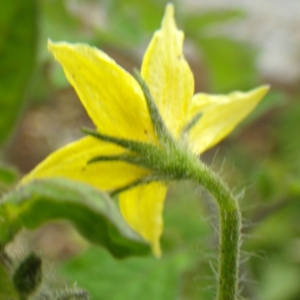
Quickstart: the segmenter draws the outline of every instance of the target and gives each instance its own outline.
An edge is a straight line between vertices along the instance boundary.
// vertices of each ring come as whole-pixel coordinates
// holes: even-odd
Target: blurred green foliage
[[[238,87],[242,90],[250,89],[259,83],[259,75],[255,65],[256,53],[257,51],[252,47],[232,38],[213,33],[212,29],[218,26],[245,18],[246,16],[244,12],[237,10],[229,10],[225,11],[211,11],[185,16],[184,29],[187,36],[191,38],[196,45],[203,58],[203,62],[207,68],[208,72],[209,89],[217,93],[226,93],[236,89]]]
[[[180,289],[180,274],[185,270],[188,263],[186,255],[165,255],[162,260],[158,260],[152,257],[148,257],[143,259],[132,258],[122,261],[115,260],[106,253],[99,249],[92,248],[82,256],[67,264],[62,268],[62,273],[70,279],[76,281],[87,289],[91,293],[92,299],[113,299],[111,300],[126,299],[136,300],[143,299],[175,299]],[[90,280],[81,270],[85,268],[89,268],[89,275],[98,280]]]
[[[37,28],[37,5],[35,0],[21,1],[14,0],[14,1],[5,0],[1,3],[0,18],[0,107],[0,146],[9,135],[14,127],[20,112],[24,105],[22,102],[25,96],[34,66],[36,52]]]
[[[18,178],[18,173],[16,169],[11,166],[0,164],[0,190],[8,190],[8,189],[13,187],[13,185],[17,182]]]
[[[150,252],[150,247],[126,224],[116,206],[109,197],[89,186],[73,182],[61,178],[57,179],[36,181],[20,187],[3,198],[0,208],[1,227],[0,230],[0,248],[3,248],[22,228],[35,229],[50,220],[59,220],[64,219],[70,221],[75,227],[87,240],[96,245],[101,245],[105,247],[117,258],[123,258],[130,255],[143,255]]]
[[[237,86],[243,90],[251,89],[251,87],[258,85],[259,81],[258,72],[255,66],[255,53],[254,49],[242,43],[225,37],[214,36],[212,37],[203,37],[198,39],[198,46],[202,52],[205,63],[209,70],[211,89],[212,90],[218,93],[226,93],[236,89]]]
[[[17,299],[18,296],[17,293],[14,288],[13,283],[9,275],[4,266],[0,262],[0,279],[1,287],[0,300],[15,299]]]
[[[244,219],[241,271],[241,297],[255,300],[296,300],[300,298],[300,144],[299,132],[300,120],[300,100],[299,88],[279,84],[277,88],[273,88],[251,116],[224,142],[219,147],[217,153],[213,150],[202,156],[230,185],[236,193],[241,195],[241,203]],[[18,175],[9,162],[18,166],[18,162],[6,159],[10,149],[9,137],[18,123],[18,117],[27,105],[27,112],[38,105],[47,107],[55,95],[62,94],[69,85],[60,68],[46,50],[47,39],[86,42],[102,48],[129,66],[140,65],[140,53],[144,50],[154,30],[159,28],[166,1],[152,0],[143,1],[131,0],[79,0],[75,1],[59,0],[44,0],[36,1],[6,0],[0,11],[0,142],[1,146],[0,191],[6,191],[16,183]],[[90,291],[94,299],[138,299],[145,298],[163,300],[179,298],[188,300],[199,299],[213,299],[215,295],[217,244],[217,229],[216,210],[209,196],[198,187],[188,184],[175,184],[171,190],[166,204],[165,215],[165,230],[162,240],[163,256],[159,261],[151,257],[116,260],[103,250],[94,247],[79,256],[60,264],[60,274],[71,283],[75,281]],[[258,49],[251,45],[227,35],[222,34],[217,30],[228,24],[234,24],[248,17],[246,13],[237,9],[221,10],[189,11],[184,2],[179,0],[175,2],[177,24],[184,30],[186,39],[194,50],[196,60],[201,62],[202,73],[196,73],[196,81],[200,75],[204,78],[204,92],[224,93],[234,90],[250,89],[262,83],[260,74],[257,67]],[[0,268],[0,282],[8,281],[7,274]],[[96,18],[89,17],[94,11],[100,11]],[[6,293],[13,293],[8,284]],[[63,192],[58,198],[63,202],[64,196]],[[102,22],[92,22],[101,18]]]

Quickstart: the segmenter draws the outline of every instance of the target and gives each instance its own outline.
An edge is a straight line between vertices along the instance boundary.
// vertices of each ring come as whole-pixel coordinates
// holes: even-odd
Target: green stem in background
[[[190,172],[187,177],[200,184],[208,190],[214,197],[217,203],[219,210],[219,222],[220,226],[219,241],[219,260],[218,283],[218,289],[217,300],[234,300],[237,298],[238,276],[239,255],[241,224],[241,215],[237,199],[233,196],[228,187],[219,177],[204,164],[199,160],[189,165],[188,172]]]

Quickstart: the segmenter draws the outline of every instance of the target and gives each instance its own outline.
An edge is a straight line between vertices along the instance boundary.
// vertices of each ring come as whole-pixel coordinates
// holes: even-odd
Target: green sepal
[[[148,184],[152,182],[165,182],[174,179],[174,176],[172,175],[170,176],[155,174],[153,175],[149,175],[135,181],[123,187],[113,190],[110,194],[112,197],[117,195],[123,192],[140,185],[144,184]]]
[[[138,71],[139,70],[134,69],[134,76],[141,88],[143,92],[151,119],[155,132],[159,140],[162,144],[169,144],[173,145],[175,143],[173,138],[171,134],[166,127],[164,122],[157,107],[148,87],[146,83],[143,79]]]
[[[151,151],[156,148],[155,146],[149,143],[146,143],[130,140],[119,138],[114,137],[102,134],[93,129],[88,128],[84,127],[81,127],[81,131],[86,134],[96,138],[102,141],[104,141],[112,143],[120,146],[124,148],[137,153],[146,155],[150,151]]]
[[[58,179],[51,179],[34,181],[15,190],[5,196],[0,205],[0,248],[5,246],[22,228],[33,229],[37,228],[49,221],[58,220],[66,220],[70,221],[82,236],[90,242],[96,245],[101,245],[111,252],[114,256],[120,258],[132,255],[144,255],[150,253],[150,247],[139,235],[134,232],[124,220],[119,211],[116,205],[110,198],[91,186],[81,183],[60,178]]]
[[[88,161],[88,164],[100,162],[111,161],[123,161],[128,163],[133,164],[140,166],[145,166],[145,161],[144,157],[140,156],[133,155],[127,154],[121,154],[123,155],[107,156],[98,156],[93,158]]]
[[[203,114],[202,113],[198,113],[190,120],[191,121],[187,123],[189,124],[186,124],[182,130],[182,131],[181,135],[183,136],[188,133],[193,126],[200,120]]]
[[[111,195],[117,194],[132,187],[134,187],[138,185],[155,181],[160,181],[179,180],[186,179],[188,175],[188,165],[193,164],[195,157],[178,145],[169,145],[169,147],[164,148],[155,146],[150,144],[145,144],[141,143],[143,148],[144,153],[138,154],[133,153],[131,154],[126,154],[107,156],[97,156],[89,160],[88,163],[102,163],[112,161],[121,161],[141,167],[149,170],[149,175],[112,192]],[[92,133],[96,135],[97,131]]]

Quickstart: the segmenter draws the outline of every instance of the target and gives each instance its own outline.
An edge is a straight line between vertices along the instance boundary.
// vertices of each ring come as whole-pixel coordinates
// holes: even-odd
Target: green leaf
[[[23,106],[24,95],[34,66],[35,59],[36,37],[37,33],[36,18],[36,0],[17,0],[13,1],[9,0],[5,0],[1,2],[0,19],[0,144],[2,144],[11,132],[19,114]]]
[[[180,286],[179,281],[181,273],[186,269],[189,262],[188,256],[184,256],[184,253],[173,255],[165,255],[160,259],[149,257],[141,259],[139,258],[131,258],[121,261],[115,260],[106,253],[100,249],[91,248],[85,254],[65,264],[61,270],[62,275],[72,282],[76,281],[80,285],[89,291],[92,299],[97,300],[103,299],[118,300],[130,299],[131,300],[149,299],[162,300],[174,300],[178,294]]]
[[[255,64],[256,52],[254,48],[249,45],[224,37],[212,36],[214,37],[203,37],[198,40],[198,45],[209,73],[210,79],[211,90],[218,93],[226,93],[236,89],[247,90],[252,88],[258,84],[258,73]]]
[[[101,245],[106,248],[115,256],[120,258],[132,255],[142,255],[150,252],[150,248],[127,224],[123,219],[115,204],[106,196],[95,189],[84,184],[63,179],[53,179],[49,180],[40,180],[21,187],[7,195],[2,201],[0,208],[0,245],[5,245],[18,233],[21,228],[35,229],[49,221],[66,219],[71,222],[80,233],[90,242],[97,245]]]

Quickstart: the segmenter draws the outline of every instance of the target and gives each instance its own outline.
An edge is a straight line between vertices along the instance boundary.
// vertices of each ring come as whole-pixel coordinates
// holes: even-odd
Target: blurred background
[[[224,141],[200,157],[221,175],[239,197],[243,215],[243,239],[240,281],[240,299],[265,300],[300,300],[300,96],[299,92],[300,70],[300,2],[296,0],[242,0],[178,0],[174,2],[177,26],[185,32],[185,55],[195,76],[195,91],[217,94],[240,90],[245,91],[263,84],[271,84],[271,90],[253,113]],[[98,47],[107,53],[128,71],[140,67],[143,55],[154,31],[159,28],[167,0],[3,0],[0,16],[0,193],[4,193],[14,185],[23,174],[29,171],[52,151],[82,136],[78,127],[92,125],[73,90],[67,82],[61,69],[47,50],[47,38],[55,41],[84,42]],[[173,184],[169,192],[165,210],[165,230],[162,238],[163,258],[159,260],[152,258],[131,258],[118,262],[102,249],[88,246],[67,224],[57,223],[45,226],[41,230],[28,233],[21,243],[25,247],[33,247],[58,267],[58,274],[65,282],[76,283],[90,291],[93,299],[185,299],[214,299],[216,291],[216,278],[218,233],[217,210],[208,193],[188,182]]]

